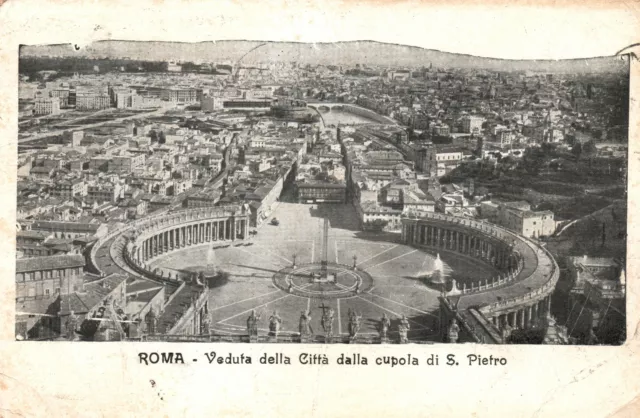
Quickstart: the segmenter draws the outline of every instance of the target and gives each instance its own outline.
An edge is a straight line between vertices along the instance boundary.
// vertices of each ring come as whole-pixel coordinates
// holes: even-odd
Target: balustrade
[[[556,263],[548,251],[530,240],[498,226],[484,222],[435,213],[430,213],[420,220],[407,220],[403,226],[403,239],[410,244],[421,245],[455,251],[481,259],[504,271],[495,277],[455,285],[454,293],[469,294],[487,291],[516,282],[524,281],[541,274],[549,278],[545,283],[521,295],[480,307],[482,311],[489,314],[492,310],[507,309],[511,307],[523,310],[518,305],[527,305],[528,311],[521,311],[519,318],[512,317],[511,322],[515,326],[519,320],[520,325],[529,323],[541,310],[537,305],[542,300],[547,300],[555,287],[559,276]],[[428,221],[442,221],[451,224],[452,228],[442,225],[433,225]],[[520,277],[525,267],[529,268],[534,266],[526,277]],[[466,227],[467,231],[456,230],[461,226]],[[545,270],[548,264],[550,271]],[[526,260],[522,254],[527,254]]]

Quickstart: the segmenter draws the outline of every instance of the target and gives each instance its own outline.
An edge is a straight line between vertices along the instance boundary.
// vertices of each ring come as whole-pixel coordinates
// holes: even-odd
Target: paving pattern
[[[181,271],[204,271],[209,274],[217,268],[229,273],[228,283],[212,289],[209,303],[213,329],[220,334],[246,334],[246,318],[253,309],[261,316],[259,323],[261,332],[267,332],[269,316],[276,310],[283,321],[282,334],[297,334],[300,315],[304,310],[311,310],[311,327],[315,333],[323,333],[320,322],[323,307],[331,308],[335,311],[334,334],[347,335],[349,311],[354,310],[363,317],[360,334],[377,334],[379,320],[384,312],[391,319],[390,338],[397,336],[397,326],[400,315],[406,315],[411,325],[409,337],[416,340],[436,339],[438,314],[438,292],[425,285],[422,275],[433,269],[436,255],[398,243],[399,234],[367,233],[359,230],[356,214],[350,205],[309,205],[280,203],[274,214],[281,221],[279,226],[263,225],[247,244],[210,251],[207,245],[190,248],[168,254],[155,260],[151,265]],[[294,254],[298,266],[321,263],[322,227],[325,216],[330,220],[328,243],[328,262],[346,268],[356,262],[358,271],[364,272],[372,281],[359,293],[348,291],[331,298],[314,297],[312,290],[332,285],[315,283],[297,276],[293,283],[303,291],[290,293],[274,283],[274,275],[292,267]],[[487,277],[495,272],[489,267],[451,253],[441,253],[440,257],[444,265],[443,273],[475,279]],[[356,279],[346,271],[342,271],[338,285],[349,287],[355,284]]]

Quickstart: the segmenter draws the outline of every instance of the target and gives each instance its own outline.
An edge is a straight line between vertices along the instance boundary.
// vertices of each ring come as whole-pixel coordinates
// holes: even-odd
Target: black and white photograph
[[[0,255],[0,417],[187,417],[405,418],[420,417],[630,418],[640,416],[640,318],[638,196],[640,165],[640,3],[599,0],[493,0],[489,1],[377,0],[139,0],[135,3],[115,0],[0,0]]]
[[[374,41],[312,43],[214,39],[193,43],[97,39],[89,44],[22,44],[19,51],[15,293],[15,339],[20,341],[276,343],[361,344],[443,344],[620,345],[626,341],[627,184],[630,64],[628,55],[558,60],[497,59]]]

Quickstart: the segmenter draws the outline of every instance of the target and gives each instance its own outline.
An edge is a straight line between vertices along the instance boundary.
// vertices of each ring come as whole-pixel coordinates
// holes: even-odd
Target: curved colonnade
[[[431,213],[420,219],[403,219],[402,240],[409,245],[440,251],[451,251],[466,257],[472,257],[494,267],[501,273],[496,276],[458,286],[453,280],[452,288],[444,293],[441,301],[452,317],[456,317],[477,342],[504,342],[506,332],[516,329],[525,329],[533,326],[546,317],[550,309],[551,296],[559,277],[559,269],[554,259],[548,251],[531,240],[493,224],[437,213]]]
[[[94,244],[89,255],[90,264],[99,275],[120,274],[140,277],[165,284],[168,298],[165,302],[166,311],[159,317],[150,318],[151,312],[143,310],[138,319],[146,322],[151,336],[157,332],[164,335],[200,335],[204,330],[208,309],[208,288],[193,280],[195,274],[179,275],[156,269],[150,270],[149,263],[156,257],[191,246],[202,245],[218,242],[222,245],[229,245],[235,240],[242,240],[248,235],[249,217],[248,206],[239,207],[186,209],[170,213],[160,213],[126,225],[109,233]]]
[[[108,234],[95,243],[91,251],[90,258],[98,273],[104,273],[107,262],[98,256],[98,252],[107,248],[112,259],[123,273],[136,273],[153,280],[173,282],[180,281],[178,276],[171,277],[170,273],[150,268],[149,265],[156,257],[191,246],[215,243],[224,244],[243,239],[248,235],[249,213],[245,207],[231,208],[213,208],[184,209],[172,213],[155,215],[127,225]]]
[[[248,214],[238,214],[223,210],[215,210],[211,209],[195,212],[177,213],[138,230],[128,241],[126,253],[130,266],[158,275],[158,270],[150,271],[149,264],[154,258],[185,247],[216,243],[223,245],[227,243],[245,238],[248,233],[249,219]],[[165,272],[160,272],[162,278]]]
[[[460,322],[463,328],[478,342],[504,342],[506,330],[527,328],[546,316],[550,307],[550,297],[558,280],[559,272],[556,262],[546,249],[532,241],[495,225],[438,213],[432,213],[420,219],[403,218],[402,240],[411,246],[438,251],[449,251],[490,265],[501,273],[483,280],[471,282],[463,281],[461,287],[455,284],[442,295],[441,306]],[[90,253],[90,260],[98,273],[127,273],[178,286],[191,277],[181,277],[151,269],[149,265],[156,257],[191,246],[218,244],[223,247],[248,236],[249,212],[245,206],[234,208],[199,208],[159,214],[132,223],[111,232],[96,242]]]

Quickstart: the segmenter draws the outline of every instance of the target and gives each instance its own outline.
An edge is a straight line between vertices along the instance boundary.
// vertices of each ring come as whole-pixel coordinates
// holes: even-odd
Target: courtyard
[[[152,266],[180,272],[204,272],[208,275],[219,269],[229,274],[228,281],[210,290],[209,309],[212,329],[221,334],[246,334],[246,319],[254,309],[259,316],[259,332],[268,333],[268,318],[275,310],[283,320],[281,334],[297,334],[301,311],[311,311],[311,327],[314,334],[322,334],[321,317],[324,308],[332,308],[335,313],[333,335],[348,335],[349,311],[355,311],[362,316],[360,335],[378,335],[378,323],[384,313],[391,319],[390,338],[397,338],[397,325],[402,314],[408,318],[411,328],[408,335],[411,340],[436,340],[438,333],[438,291],[427,286],[423,279],[424,275],[432,272],[438,255],[399,243],[400,234],[365,232],[359,230],[357,216],[352,206],[336,204],[309,205],[280,202],[272,216],[280,220],[279,227],[265,223],[258,229],[258,233],[242,245],[214,248],[210,245],[203,245],[173,252],[154,260]],[[288,292],[274,282],[274,278],[281,270],[292,266],[294,257],[297,265],[319,264],[323,257],[323,224],[325,218],[329,219],[326,262],[343,267],[338,277],[347,286],[353,286],[348,271],[355,263],[358,271],[365,272],[372,280],[361,293],[319,298]],[[440,253],[444,276],[464,277],[470,280],[489,277],[496,273],[491,267],[452,253]],[[295,285],[300,289],[311,289],[315,286],[296,276]]]

